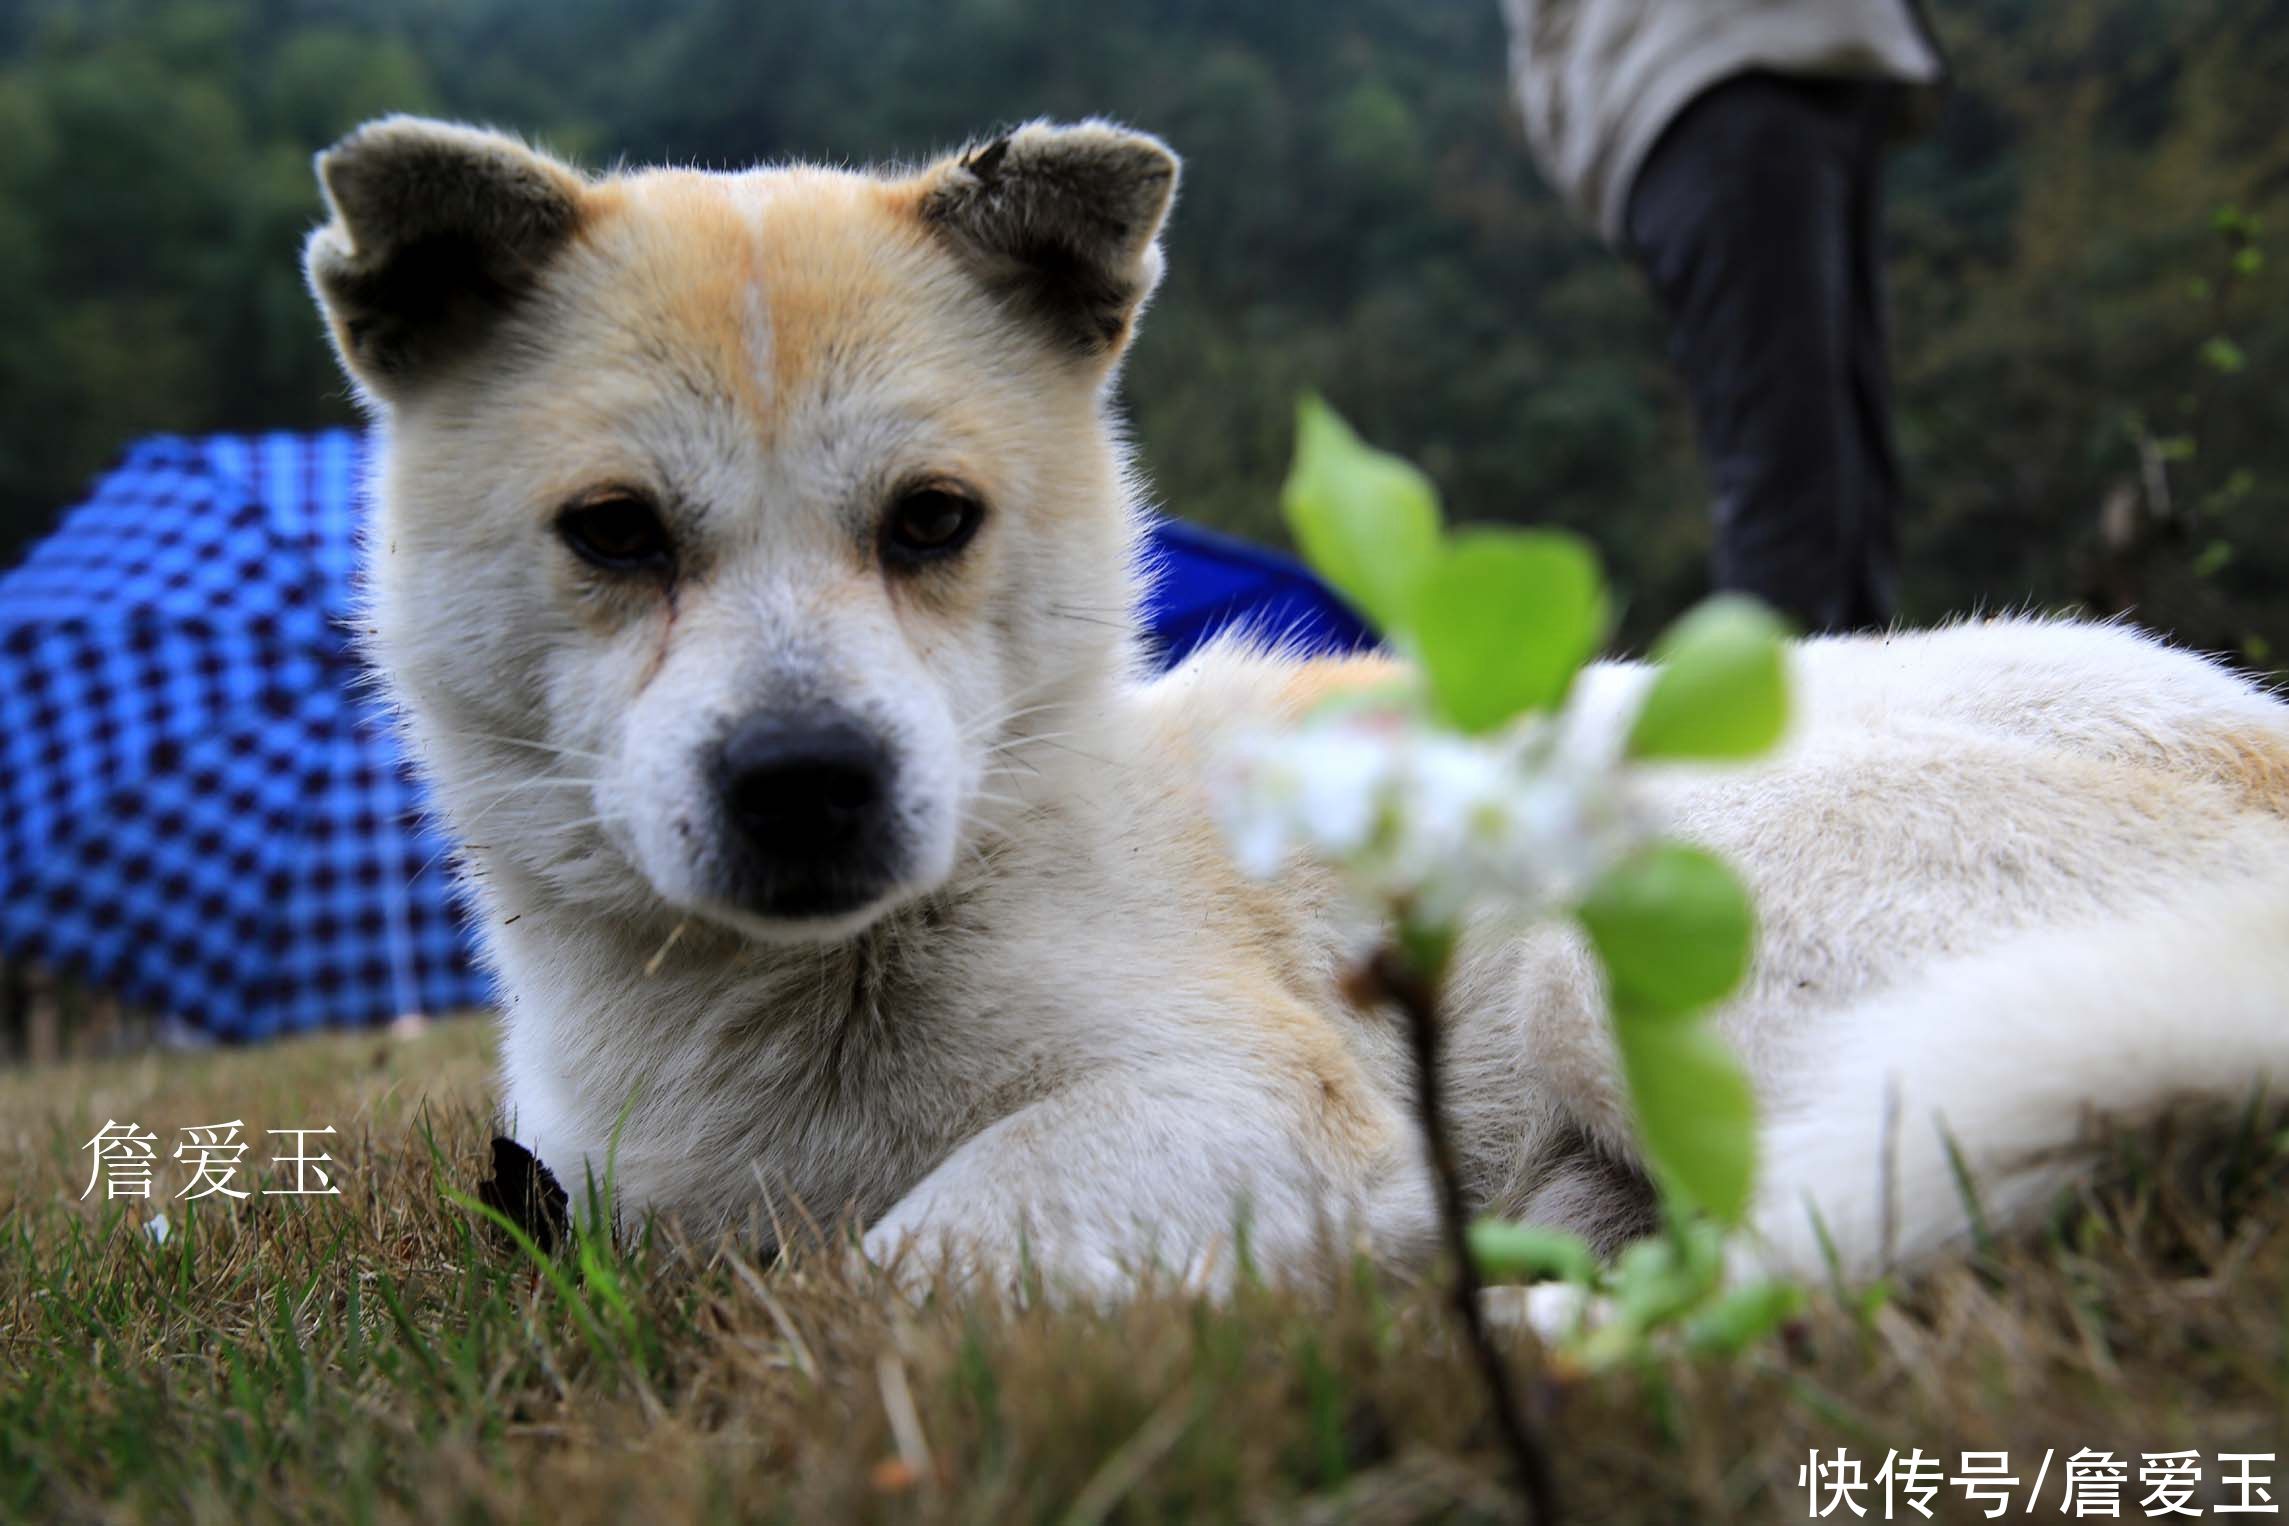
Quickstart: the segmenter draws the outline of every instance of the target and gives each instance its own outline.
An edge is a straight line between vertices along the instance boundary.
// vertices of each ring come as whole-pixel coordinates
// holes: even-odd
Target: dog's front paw
[[[926,1219],[915,1223],[900,1222],[894,1214],[864,1234],[858,1248],[873,1275],[887,1279],[910,1299],[972,1295],[1086,1304],[1120,1297],[1137,1287],[1137,1270],[1107,1247],[1019,1234],[970,1233],[938,1226]]]
[[[864,1234],[855,1248],[856,1270],[883,1283],[917,1304],[932,1296],[975,1289],[989,1275],[986,1263],[973,1243],[928,1229],[887,1219]]]

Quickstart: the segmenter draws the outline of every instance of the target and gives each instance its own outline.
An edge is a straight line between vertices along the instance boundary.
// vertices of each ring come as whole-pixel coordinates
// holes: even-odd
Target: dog
[[[1386,660],[1310,661],[1235,639],[1149,678],[1134,627],[1140,494],[1111,400],[1118,364],[1157,281],[1179,162],[1156,138],[1106,123],[1031,124],[917,169],[650,170],[593,178],[508,135],[399,117],[368,124],[317,159],[330,218],[307,241],[306,276],[380,438],[364,573],[368,643],[453,832],[500,991],[507,1125],[559,1173],[605,1181],[618,1207],[778,1242],[796,1222],[853,1225],[864,1253],[1115,1294],[1150,1266],[1213,1282],[1237,1263],[1300,1273],[1338,1236],[1403,1269],[1436,1254],[1438,1218],[1399,1020],[1346,999],[1346,974],[1384,931],[1312,864],[1260,883],[1239,873],[1212,823],[1207,781],[1228,738],[1392,673]],[[2226,670],[2119,625],[2003,620],[1791,648],[1797,720],[1783,748],[1754,766],[1649,768],[1641,785],[1673,829],[1738,866],[1762,917],[1751,977],[1715,1018],[1762,1099],[1761,1178],[1747,1245],[1784,1272],[1820,1274],[1822,1232],[1855,1278],[1938,1254],[1969,1227],[1950,1155],[1960,1156],[1991,1225],[2038,1214],[2106,1122],[2136,1123],[2180,1102],[2238,1104],[2289,1070],[2289,708]],[[1599,976],[1578,934],[1556,926],[1467,938],[1444,994],[1456,1154],[1472,1208],[1576,1230],[1608,1250],[1650,1227],[1655,1201],[1618,1081]],[[1626,725],[1648,673],[1616,662],[1580,679],[1584,724]]]

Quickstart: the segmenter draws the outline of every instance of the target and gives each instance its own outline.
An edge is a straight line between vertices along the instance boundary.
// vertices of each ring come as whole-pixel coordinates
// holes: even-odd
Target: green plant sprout
[[[1782,624],[1753,600],[1718,595],[1680,619],[1654,648],[1655,671],[1626,725],[1592,724],[1576,704],[1578,675],[1610,638],[1613,610],[1595,552],[1578,536],[1553,530],[1446,528],[1433,485],[1411,464],[1365,445],[1325,402],[1306,397],[1282,507],[1306,561],[1360,610],[1411,669],[1404,683],[1333,700],[1291,729],[1242,739],[1217,794],[1223,826],[1244,869],[1265,876],[1298,851],[1330,861],[1388,921],[1392,938],[1367,989],[1403,1008],[1434,1005],[1462,925],[1488,914],[1572,917],[1602,964],[1621,1069],[1646,1158],[1662,1195],[1667,1232],[1602,1267],[1586,1243],[1556,1230],[1487,1221],[1470,1227],[1460,1276],[1565,1281],[1602,1296],[1606,1316],[1567,1349],[1578,1362],[1601,1366],[1640,1354],[1656,1330],[1678,1329],[1688,1350],[1736,1350],[1767,1333],[1796,1307],[1793,1288],[1722,1290],[1723,1239],[1747,1214],[1755,1175],[1755,1103],[1746,1076],[1704,1018],[1747,974],[1756,931],[1749,896],[1724,861],[1669,837],[1627,784],[1636,769],[1755,758],[1778,742],[1789,720]],[[1436,1013],[1423,1011],[1417,1057],[1436,1053]]]

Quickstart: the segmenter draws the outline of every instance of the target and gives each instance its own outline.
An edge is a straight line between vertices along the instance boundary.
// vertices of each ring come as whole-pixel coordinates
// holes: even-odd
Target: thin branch
[[[1366,973],[1378,993],[1402,1010],[1408,1023],[1415,1061],[1419,1117],[1431,1155],[1443,1235],[1453,1268],[1454,1312],[1474,1360],[1501,1438],[1535,1522],[1555,1526],[1560,1517],[1554,1478],[1547,1454],[1518,1404],[1511,1376],[1487,1329],[1481,1305],[1482,1286],[1467,1241],[1467,1216],[1446,1117],[1439,1054],[1441,1035],[1437,992],[1397,950],[1388,947],[1375,954]]]

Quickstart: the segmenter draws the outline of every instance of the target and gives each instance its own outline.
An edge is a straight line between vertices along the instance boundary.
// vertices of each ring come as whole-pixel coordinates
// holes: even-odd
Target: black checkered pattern
[[[361,440],[342,433],[143,443],[0,587],[0,954],[34,959],[226,1037],[248,1038],[478,1004],[486,998],[438,837],[422,823],[418,795],[378,707],[364,691],[342,627],[354,554]]]

